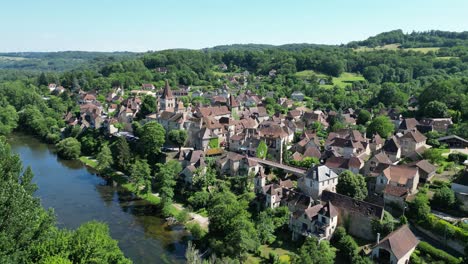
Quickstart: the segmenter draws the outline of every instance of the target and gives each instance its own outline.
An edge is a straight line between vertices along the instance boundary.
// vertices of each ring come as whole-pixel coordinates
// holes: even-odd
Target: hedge
[[[430,256],[431,259],[435,261],[443,261],[444,263],[453,264],[457,264],[461,263],[461,260],[449,254],[442,250],[438,249],[434,247],[428,243],[423,241],[422,241],[418,244],[417,249],[420,251],[421,255],[426,255]]]
[[[464,229],[454,225],[442,219],[437,218],[435,215],[432,214],[428,216],[428,221],[421,221],[417,223],[439,235],[444,237],[444,236],[448,239],[453,239],[458,240],[464,243],[468,243],[468,231],[464,230]]]

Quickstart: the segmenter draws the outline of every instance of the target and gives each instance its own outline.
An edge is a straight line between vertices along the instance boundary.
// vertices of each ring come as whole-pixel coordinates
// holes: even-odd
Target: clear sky
[[[361,40],[384,31],[402,29],[406,32],[436,29],[454,31],[468,30],[468,0],[394,0],[390,1],[372,0],[291,0],[284,1],[270,0],[84,0],[0,0],[0,52],[84,50],[91,51],[142,51],[175,48],[202,48],[225,44],[246,43],[278,44],[299,43],[341,44],[354,40]]]

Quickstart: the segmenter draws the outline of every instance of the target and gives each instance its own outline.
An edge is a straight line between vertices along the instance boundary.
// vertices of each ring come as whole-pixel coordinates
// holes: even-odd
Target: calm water
[[[119,241],[119,245],[126,256],[130,258],[136,263],[184,263],[185,240],[187,235],[180,227],[166,227],[164,219],[158,217],[158,209],[144,201],[136,199],[132,194],[120,187],[116,186],[97,176],[78,161],[63,161],[55,155],[50,147],[29,136],[16,134],[8,138],[14,152],[18,153],[22,159],[24,167],[31,166],[35,176],[35,181],[39,188],[35,195],[41,198],[42,203],[45,208],[53,208],[57,217],[58,226],[68,228],[77,228],[80,224],[92,220],[102,221],[109,225],[111,236]]]

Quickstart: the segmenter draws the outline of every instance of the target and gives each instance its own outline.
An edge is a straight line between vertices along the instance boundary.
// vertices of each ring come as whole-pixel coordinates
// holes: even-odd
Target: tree
[[[287,207],[279,207],[273,209],[269,208],[261,212],[260,213],[256,222],[256,226],[259,237],[259,239],[262,244],[272,244],[276,239],[275,232],[279,229],[287,224],[289,220],[289,211]]]
[[[387,235],[393,231],[395,227],[395,221],[392,215],[386,211],[385,210],[382,220],[379,220],[373,219],[371,224],[374,234],[381,233],[379,234],[383,237]]]
[[[0,107],[0,135],[5,135],[9,134],[12,130],[16,128],[18,124],[19,117],[14,107],[10,105],[9,105],[5,107]]]
[[[117,241],[110,237],[108,226],[102,223],[96,222],[91,222],[83,224],[71,235],[69,243],[70,247],[70,252],[69,259],[74,263],[117,263],[121,264],[132,263],[128,258],[127,260],[119,248]]]
[[[364,109],[362,109],[361,111],[360,109],[357,119],[357,124],[360,125],[364,125],[369,121],[371,120],[371,116],[370,112]]]
[[[338,227],[333,234],[331,242],[338,250],[338,254],[348,261],[350,263],[373,263],[369,259],[365,257],[361,257],[359,254],[359,249],[358,245],[352,237],[346,233],[346,230],[342,227]]]
[[[435,191],[434,195],[431,202],[435,207],[440,208],[445,208],[445,209],[449,208],[453,208],[453,205],[454,207],[456,201],[455,194],[452,189],[447,186],[444,185],[444,186]]]
[[[337,192],[344,195],[351,197],[357,200],[363,200],[367,197],[368,193],[367,187],[365,179],[362,175],[358,174],[354,174],[352,171],[347,170],[342,172],[339,176],[338,183],[336,187]]]
[[[404,93],[400,91],[396,85],[392,83],[384,83],[377,96],[378,102],[380,102],[387,106],[399,106],[404,105],[407,101],[407,97]]]
[[[223,191],[214,195],[210,206],[207,208],[209,217],[209,238],[210,244],[213,250],[223,256],[234,257],[238,259],[245,259],[247,252],[255,250],[259,244],[257,234],[254,225],[250,220],[250,215],[246,209],[246,204],[242,203],[234,194],[228,191]]]
[[[363,72],[363,75],[365,79],[372,83],[377,83],[377,84],[381,83],[383,76],[383,75],[379,68],[375,66],[369,66],[365,68]]]
[[[137,194],[146,193],[149,189],[151,185],[151,170],[146,160],[143,160],[140,159],[136,160],[132,167],[131,172],[130,178],[135,185],[137,190]]]
[[[209,140],[208,147],[211,149],[218,148],[219,146],[219,138],[212,138]]]
[[[143,157],[144,157],[152,161],[154,161],[157,154],[159,154],[163,145],[165,141],[165,131],[163,127],[158,122],[152,121],[147,123],[142,126],[138,133],[140,138],[139,141]]]
[[[117,169],[126,172],[129,170],[129,165],[131,161],[132,154],[131,154],[129,145],[125,137],[119,137],[116,142],[112,145],[112,153],[114,156],[114,163]]]
[[[259,144],[257,148],[256,155],[257,157],[261,159],[265,159],[267,155],[268,149],[268,148],[265,142],[262,139]]]
[[[79,158],[81,151],[81,144],[77,139],[73,138],[66,138],[57,143],[56,146],[58,156],[64,159],[70,160],[77,159]]]
[[[421,223],[425,223],[429,217],[430,215],[431,209],[429,205],[429,200],[425,191],[421,190],[416,196],[414,200],[410,203],[409,204],[409,211],[408,215],[410,216],[418,222]]]
[[[432,101],[427,104],[424,109],[424,114],[426,117],[435,118],[444,118],[449,116],[448,113],[448,108],[446,104],[435,100],[436,101]]]
[[[104,144],[101,148],[101,149],[96,158],[98,163],[97,168],[101,173],[103,173],[109,170],[113,163],[113,159],[111,151],[107,144]]]
[[[185,143],[187,139],[187,131],[183,130],[171,130],[168,134],[168,136],[169,140],[178,146],[180,152],[181,147],[184,146]]]
[[[143,98],[141,105],[141,107],[138,113],[138,117],[141,119],[152,113],[155,113],[157,109],[156,99],[153,96],[147,95]]]
[[[390,119],[386,116],[379,116],[375,118],[371,121],[371,122],[367,128],[367,137],[371,138],[373,134],[378,134],[383,138],[387,138],[392,134],[394,130],[394,126]]]
[[[333,264],[336,254],[334,248],[330,246],[329,241],[325,240],[318,242],[317,238],[313,237],[307,237],[304,243],[299,250],[297,257],[293,258],[293,263],[302,264],[318,264],[316,263],[325,264]]]
[[[443,155],[442,157],[443,151],[442,149],[435,148],[431,148],[426,150],[425,150],[422,156],[429,161],[434,164],[440,164],[444,159]]]
[[[38,80],[37,82],[39,86],[44,85],[42,86],[47,86],[48,84],[47,78],[44,72],[41,72],[40,77],[39,75]]]
[[[157,172],[154,177],[154,188],[159,194],[163,203],[163,206],[167,206],[171,203],[174,196],[174,188],[176,184],[176,179],[181,171],[182,170],[181,165],[178,161],[174,160],[170,160],[169,162],[162,164],[157,164]]]

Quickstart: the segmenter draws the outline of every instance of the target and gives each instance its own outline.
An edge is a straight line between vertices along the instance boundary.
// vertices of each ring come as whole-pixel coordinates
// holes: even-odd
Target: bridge
[[[290,166],[276,162],[268,160],[266,160],[254,157],[248,157],[248,159],[258,162],[260,164],[275,168],[277,168],[289,173],[295,174],[295,175],[300,177],[305,175],[307,171],[303,169],[295,167]]]

